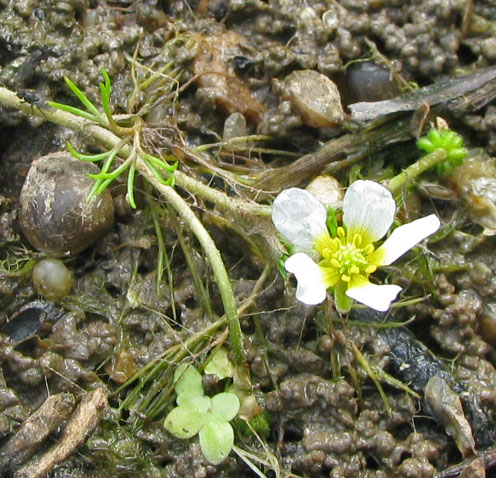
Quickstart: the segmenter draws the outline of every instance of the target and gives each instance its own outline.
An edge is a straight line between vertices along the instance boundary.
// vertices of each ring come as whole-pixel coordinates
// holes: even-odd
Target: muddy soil
[[[223,344],[236,362],[225,326],[223,302],[209,260],[190,227],[148,183],[136,177],[134,208],[129,205],[125,175],[112,183],[106,194],[113,217],[87,216],[99,233],[87,236],[88,226],[83,220],[65,225],[66,229],[41,242],[29,236],[25,220],[49,221],[36,226],[39,235],[51,230],[50,215],[40,216],[54,185],[63,185],[67,198],[79,187],[78,167],[60,166],[35,186],[41,204],[22,216],[21,189],[33,161],[52,153],[67,152],[67,142],[77,151],[95,155],[105,150],[88,135],[47,121],[51,101],[81,107],[64,80],[66,76],[99,108],[103,68],[112,82],[111,109],[124,127],[137,116],[143,120],[141,142],[150,154],[180,163],[177,169],[205,186],[251,204],[270,205],[276,194],[287,187],[282,174],[293,162],[385,121],[409,124],[408,134],[394,141],[373,142],[338,158],[342,166],[332,167],[334,190],[325,194],[339,201],[343,189],[356,179],[387,180],[420,157],[414,137],[429,131],[429,103],[401,112],[393,121],[384,114],[375,123],[354,121],[351,103],[383,101],[439,83],[487,70],[496,65],[496,6],[492,0],[305,0],[115,0],[0,0],[0,85],[14,92],[33,113],[0,106],[0,475],[24,477],[38,469],[52,477],[330,477],[334,478],[494,476],[496,415],[496,240],[496,102],[482,99],[461,113],[446,101],[439,110],[452,129],[462,135],[470,156],[457,172],[445,178],[428,171],[402,190],[398,217],[405,222],[436,212],[443,224],[440,233],[376,277],[404,288],[399,304],[383,315],[361,307],[341,317],[330,300],[319,307],[306,306],[295,299],[295,281],[277,263],[285,248],[267,216],[234,213],[210,197],[177,187],[213,238],[227,268],[240,314],[246,361],[236,366],[235,378],[204,374],[204,389],[210,396],[236,385],[245,404],[244,415],[233,420],[237,450],[215,467],[204,458],[197,438],[178,440],[163,428],[164,417],[175,405],[172,377],[180,361],[202,368],[214,349]],[[37,285],[36,267],[48,258],[64,269],[60,281],[47,292]],[[315,172],[291,175],[291,185],[305,186],[329,166],[320,162]]]

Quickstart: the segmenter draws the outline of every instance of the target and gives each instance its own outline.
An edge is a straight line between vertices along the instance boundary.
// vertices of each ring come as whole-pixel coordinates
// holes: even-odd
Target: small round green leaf
[[[196,396],[203,396],[204,393],[201,375],[196,368],[191,365],[184,364],[177,368],[174,375],[175,385],[175,390],[178,397],[182,395],[191,397]]]
[[[230,424],[223,420],[212,420],[201,429],[199,435],[201,449],[206,459],[212,464],[216,465],[222,462],[229,454],[234,443],[234,433]]]
[[[187,439],[192,437],[198,433],[204,423],[204,415],[203,415],[195,410],[181,407],[176,407],[169,413],[165,419],[164,424],[165,429],[171,433],[171,434],[180,439]]]
[[[231,361],[228,356],[228,352],[226,348],[221,347],[215,354],[208,364],[204,367],[204,372],[209,374],[213,374],[217,376],[221,380],[228,377],[233,377],[234,373],[234,367]]]
[[[234,418],[238,412],[240,407],[240,402],[238,397],[234,394],[225,392],[226,393],[220,393],[211,398],[212,406],[212,414],[225,420],[228,422]]]
[[[212,407],[212,403],[210,397],[202,396],[191,396],[183,394],[177,397],[177,402],[180,407],[198,412],[198,413],[203,414],[209,413]]]

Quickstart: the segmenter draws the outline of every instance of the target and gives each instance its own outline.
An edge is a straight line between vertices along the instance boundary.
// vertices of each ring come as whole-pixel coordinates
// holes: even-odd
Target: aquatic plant
[[[296,252],[285,261],[286,270],[295,274],[298,281],[296,295],[297,300],[309,305],[319,304],[325,300],[327,288],[333,290],[336,309],[342,313],[349,312],[353,299],[379,311],[386,311],[402,288],[396,285],[378,285],[369,281],[369,277],[378,267],[391,264],[420,241],[437,231],[441,223],[435,214],[428,216],[396,228],[379,248],[373,244],[383,238],[393,224],[396,208],[396,204],[390,192],[378,183],[366,180],[357,180],[348,188],[343,201],[343,225],[329,228],[326,224],[328,215],[325,207],[307,191],[297,188],[292,188],[282,191],[274,200],[272,218],[277,229],[296,247],[307,252]],[[314,261],[311,256],[318,254],[318,262]]]
[[[141,131],[143,123],[140,117],[127,117],[126,121],[133,120],[130,125],[121,125],[114,118],[111,111],[110,100],[112,88],[110,79],[107,72],[103,68],[102,73],[105,82],[99,84],[104,115],[98,109],[89,99],[69,78],[65,77],[65,82],[73,93],[80,101],[85,106],[86,110],[55,102],[48,102],[49,105],[96,123],[122,138],[120,142],[107,151],[93,155],[82,154],[76,151],[71,144],[67,143],[68,152],[78,160],[94,162],[99,161],[104,161],[100,173],[88,175],[96,181],[88,197],[102,194],[114,180],[128,170],[127,187],[127,198],[132,208],[136,208],[136,203],[134,197],[134,189],[136,169],[136,163],[139,157],[160,183],[167,186],[175,185],[174,174],[178,164],[173,156],[168,157],[170,164],[165,159],[154,156],[145,152],[141,146]],[[126,159],[122,159],[120,166],[111,169],[115,161],[119,156],[124,146],[132,140],[133,145],[132,152]]]
[[[467,151],[463,144],[463,138],[458,134],[449,128],[445,120],[437,116],[436,121],[436,127],[431,128],[427,135],[422,137],[417,140],[417,146],[428,154],[423,156],[387,182],[387,187],[394,196],[402,189],[407,182],[413,180],[423,173],[434,168],[438,175],[451,175],[456,167],[462,164],[463,160],[467,155]]]
[[[104,161],[100,173],[89,176],[96,180],[89,196],[100,194],[119,176],[127,171],[127,198],[131,206],[135,209],[134,189],[136,171],[161,194],[175,211],[179,214],[197,238],[210,262],[214,278],[218,286],[226,314],[231,344],[236,362],[241,363],[245,361],[245,355],[239,319],[230,281],[218,249],[208,232],[187,203],[173,188],[176,183],[176,176],[181,176],[181,185],[194,194],[204,195],[215,203],[227,205],[232,210],[239,209],[246,213],[250,209],[245,201],[233,201],[222,192],[218,192],[194,179],[176,171],[178,162],[173,155],[160,158],[146,152],[141,145],[143,119],[136,115],[128,115],[118,121],[112,113],[110,104],[111,82],[107,72],[103,69],[104,82],[99,84],[103,114],[70,79],[65,78],[66,83],[74,94],[84,106],[86,110],[55,102],[47,103],[59,110],[58,114],[47,111],[42,113],[47,119],[71,127],[77,131],[89,133],[100,146],[107,147],[107,151],[94,155],[79,154],[69,143],[67,148],[73,156],[82,161]],[[265,215],[267,208],[259,206],[251,211],[256,215]],[[19,101],[13,99],[11,92],[4,91],[12,105],[20,107]],[[114,160],[118,160],[122,163],[111,171]],[[175,161],[172,165],[167,161]]]
[[[171,434],[180,439],[188,439],[198,434],[201,449],[206,459],[213,464],[219,464],[228,456],[234,444],[234,434],[233,429],[229,422],[235,417],[239,410],[240,404],[238,397],[234,393],[225,392],[219,393],[212,397],[205,397],[202,382],[202,377],[196,368],[191,365],[187,365],[177,368],[174,376],[177,407],[170,411],[164,422],[164,426]]]
[[[452,175],[455,167],[462,164],[463,160],[467,155],[467,149],[463,146],[464,142],[463,139],[459,134],[448,128],[446,123],[438,117],[437,128],[431,128],[427,135],[422,137],[417,140],[417,147],[427,153],[432,153],[438,150],[443,150],[446,155],[446,159],[436,164],[435,169],[439,175]]]

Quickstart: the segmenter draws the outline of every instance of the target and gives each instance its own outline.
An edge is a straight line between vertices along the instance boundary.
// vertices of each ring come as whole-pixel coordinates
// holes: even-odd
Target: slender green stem
[[[415,178],[424,172],[432,168],[437,164],[447,159],[447,155],[444,149],[438,149],[429,154],[427,154],[411,165],[401,173],[389,180],[385,185],[391,192],[394,195],[398,194],[405,183]]]
[[[178,238],[179,243],[183,252],[185,260],[190,270],[200,303],[203,310],[207,314],[212,322],[214,319],[214,314],[212,308],[210,299],[207,288],[204,285],[201,278],[190,251],[190,248],[187,244],[181,229],[174,209],[167,205],[167,209],[169,213],[169,217],[171,221]],[[151,167],[149,163],[147,167]]]
[[[137,168],[141,175],[156,188],[180,215],[186,222],[199,241],[208,258],[221,295],[228,324],[230,335],[230,340],[236,362],[241,365],[245,360],[245,354],[243,344],[243,338],[238,315],[237,308],[229,278],[219,251],[208,232],[187,203],[172,187],[163,185],[157,179],[147,166],[146,162],[142,159],[138,157],[137,164]]]
[[[199,343],[212,336],[220,328],[226,325],[226,318],[221,318],[205,329],[190,336],[185,341],[172,346],[159,357],[149,362],[140,369],[126,382],[119,387],[114,393],[116,396],[139,379],[140,383],[137,388],[143,388],[148,381],[147,377],[153,377],[156,373],[156,367],[160,367],[160,363],[165,363],[165,367],[170,367],[174,356],[176,365],[193,348]],[[132,400],[129,395],[118,408],[121,409],[126,408]]]
[[[380,366],[370,365],[371,370],[375,373],[377,377],[380,377],[383,381],[396,388],[402,390],[407,393],[421,401],[422,397],[404,383],[384,371]]]
[[[220,191],[214,189],[194,179],[179,171],[175,171],[175,177],[177,185],[182,187],[190,192],[216,204],[220,209],[228,210],[234,213],[242,215],[252,215],[264,217],[270,217],[272,210],[271,206],[257,204],[234,198]]]
[[[362,354],[356,346],[352,342],[351,346],[356,359],[359,364],[365,371],[374,383],[383,401],[385,408],[386,413],[390,416],[392,415],[392,411],[391,406],[389,400],[382,387],[382,386],[367,360],[364,358]]]
[[[242,364],[245,360],[245,354],[243,346],[243,339],[236,304],[228,275],[219,252],[210,236],[184,199],[173,189],[160,183],[148,167],[145,161],[138,156],[136,162],[136,167],[139,173],[157,189],[179,213],[188,224],[204,249],[209,260],[222,298],[230,334],[230,339],[236,362]],[[10,107],[21,111],[27,115],[34,115],[74,130],[85,136],[89,136],[99,145],[109,149],[113,148],[122,140],[106,128],[94,124],[65,111],[35,107],[25,102],[13,92],[0,86],[0,104],[5,107]],[[215,203],[218,207],[226,209],[241,215],[248,215],[269,216],[272,208],[230,197],[221,191],[217,191],[177,170],[175,176],[177,184],[192,193]],[[134,148],[129,145],[124,145],[120,152],[121,157],[128,158],[136,153]]]

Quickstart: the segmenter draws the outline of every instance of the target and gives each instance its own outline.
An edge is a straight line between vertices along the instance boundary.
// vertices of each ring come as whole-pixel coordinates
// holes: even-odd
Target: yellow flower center
[[[359,279],[365,279],[378,268],[377,266],[371,263],[369,256],[374,252],[374,247],[372,243],[365,243],[361,234],[355,232],[352,237],[347,237],[345,230],[341,227],[337,227],[337,237],[332,238],[327,234],[316,241],[315,247],[322,257],[322,259],[319,264],[327,287],[334,287],[340,280],[348,284]]]

